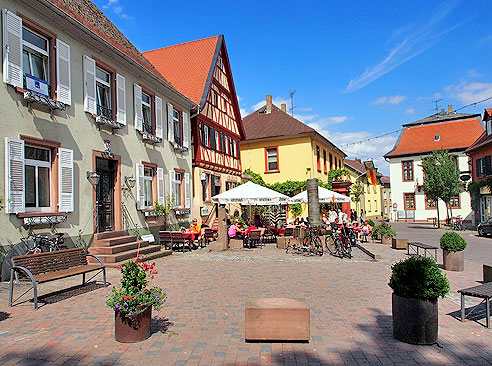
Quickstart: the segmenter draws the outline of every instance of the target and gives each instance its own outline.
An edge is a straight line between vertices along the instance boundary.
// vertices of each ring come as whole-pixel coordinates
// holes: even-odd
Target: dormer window
[[[435,141],[439,141],[440,139],[440,135],[435,135],[434,138]]]
[[[486,122],[486,131],[487,135],[490,135],[492,132],[492,119],[488,119]]]

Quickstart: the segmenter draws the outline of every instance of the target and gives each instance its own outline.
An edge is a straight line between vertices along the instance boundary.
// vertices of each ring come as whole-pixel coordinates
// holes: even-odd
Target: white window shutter
[[[58,212],[74,212],[74,196],[73,173],[74,170],[73,165],[73,150],[63,148],[59,148],[58,151],[59,168],[58,172],[59,178],[59,203]]]
[[[3,8],[2,14],[3,26],[3,81],[16,87],[23,88],[23,58],[22,35],[22,19],[13,13]]]
[[[190,174],[188,173],[184,173],[185,194],[185,208],[191,208],[191,203],[190,184]]]
[[[5,205],[5,213],[21,213],[25,212],[25,192],[24,157],[24,141],[6,137],[5,140],[5,196],[6,200]]]
[[[157,168],[157,189],[158,203],[160,204],[164,204],[165,202],[165,198],[164,179],[164,172],[163,168]]]
[[[174,133],[173,114],[173,107],[171,103],[168,103],[167,106],[167,112],[168,118],[167,116],[168,124],[168,139],[170,142],[174,142]]]
[[[163,137],[163,126],[162,99],[159,97],[155,96],[155,117],[156,127],[155,132],[157,137],[162,139]]]
[[[57,39],[56,44],[57,63],[56,67],[57,71],[57,100],[67,105],[71,105],[71,74],[70,70],[71,66],[70,59],[70,46],[59,39]]]
[[[134,109],[135,127],[138,131],[142,131],[143,118],[142,105],[142,89],[138,84],[134,84]]]
[[[137,197],[137,209],[143,209],[144,207],[144,201],[145,197],[144,192],[144,165],[142,164],[136,164],[136,175]]]
[[[183,146],[187,148],[189,148],[189,124],[188,113],[184,112],[182,113],[183,121]]]
[[[176,207],[176,203],[174,191],[175,173],[175,171],[170,169],[169,174],[170,188],[169,193],[173,201],[172,207]]]
[[[96,81],[95,76],[96,64],[94,60],[88,56],[84,56],[83,62],[84,78],[84,110],[89,113],[95,115],[97,114],[96,101]]]
[[[116,94],[117,102],[116,100],[117,106],[117,117],[116,121],[121,124],[126,125],[126,97],[125,80],[124,76],[120,75],[121,74],[116,73]]]

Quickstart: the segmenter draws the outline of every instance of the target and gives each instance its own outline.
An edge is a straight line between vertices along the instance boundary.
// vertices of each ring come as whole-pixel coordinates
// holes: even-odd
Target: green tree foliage
[[[360,197],[362,196],[364,192],[364,188],[359,178],[357,178],[355,182],[350,187],[350,191],[351,199],[357,206],[357,210],[361,199]]]
[[[294,217],[294,219],[301,215],[302,213],[302,208],[301,204],[297,203],[289,206],[290,210]]]
[[[302,181],[290,180],[283,182],[278,182],[271,184],[266,183],[260,175],[256,173],[249,169],[244,170],[244,174],[253,177],[245,181],[251,181],[256,184],[266,187],[291,197],[297,194],[302,191],[306,190],[306,181]],[[340,177],[349,173],[346,169],[339,169],[337,170],[333,170],[328,173],[328,182],[325,183],[319,180],[318,181],[318,185],[331,190],[332,188],[332,181],[336,180]]]
[[[451,198],[459,194],[461,190],[459,183],[459,172],[456,161],[456,158],[450,155],[447,150],[442,149],[433,151],[431,155],[422,160],[422,166],[424,173],[424,190],[428,198],[436,200],[441,199],[448,205]]]

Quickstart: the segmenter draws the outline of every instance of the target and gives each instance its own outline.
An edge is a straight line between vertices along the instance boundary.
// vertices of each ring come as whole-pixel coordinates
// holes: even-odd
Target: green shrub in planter
[[[449,252],[455,252],[462,251],[466,248],[467,244],[467,243],[460,235],[453,231],[452,232],[448,232],[444,233],[440,239],[440,248]]]
[[[440,297],[444,297],[450,290],[448,279],[440,270],[436,262],[430,257],[413,256],[392,265],[392,275],[390,279],[389,285],[393,290],[395,294],[401,297],[411,298],[423,300],[433,301]]]

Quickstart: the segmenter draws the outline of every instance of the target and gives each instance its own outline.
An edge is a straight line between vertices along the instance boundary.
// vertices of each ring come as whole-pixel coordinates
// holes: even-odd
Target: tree
[[[422,160],[422,166],[424,173],[424,191],[427,197],[436,201],[437,209],[437,213],[438,227],[440,227],[439,219],[438,198],[444,201],[447,207],[451,210],[449,203],[452,197],[456,196],[461,192],[459,176],[459,171],[457,165],[456,158],[450,155],[447,150],[442,149],[433,151],[431,155]]]
[[[356,212],[359,212],[359,204],[362,196],[364,192],[364,188],[359,178],[357,178],[355,182],[351,185],[350,190],[351,199],[355,204],[356,202]]]

